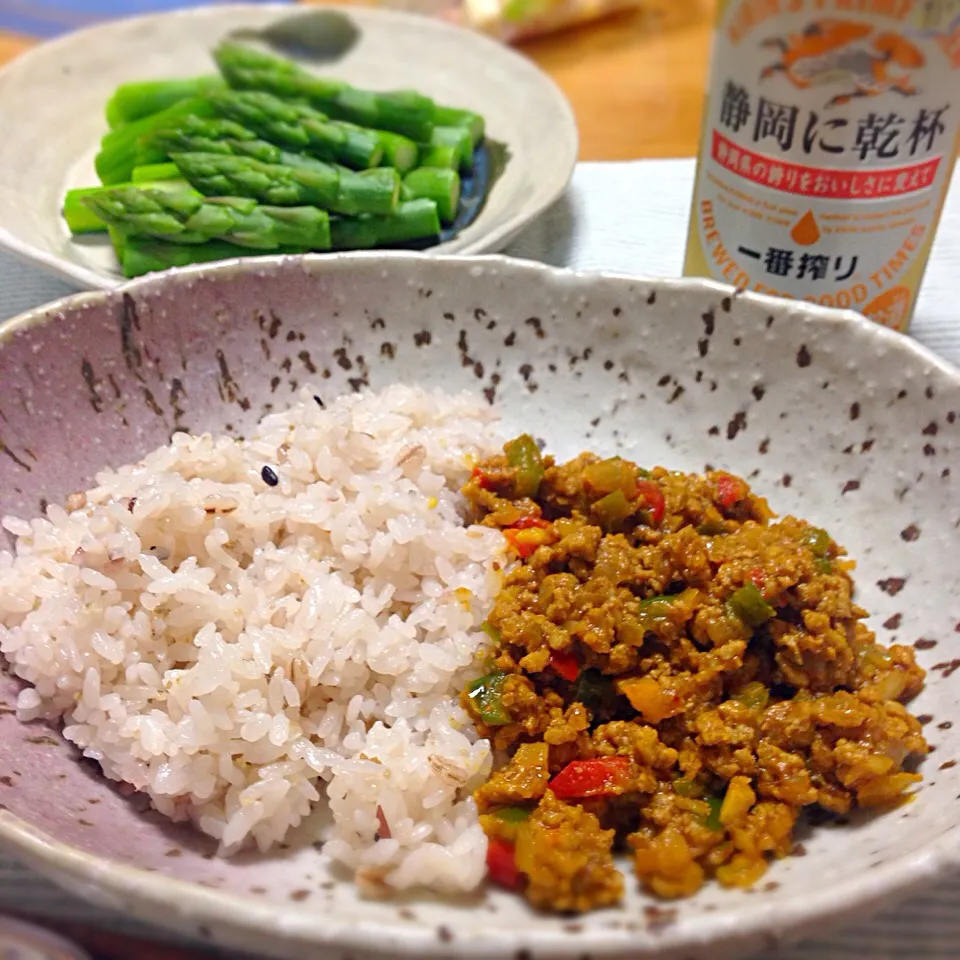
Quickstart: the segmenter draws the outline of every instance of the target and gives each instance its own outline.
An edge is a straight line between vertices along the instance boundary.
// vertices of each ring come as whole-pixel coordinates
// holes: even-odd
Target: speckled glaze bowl
[[[78,761],[54,728],[20,724],[7,706],[0,717],[0,842],[41,872],[97,903],[224,944],[275,957],[343,960],[389,956],[503,958],[649,957],[704,960],[775,945],[781,939],[863,911],[960,865],[960,705],[955,677],[960,637],[960,373],[912,342],[855,316],[750,296],[704,281],[653,281],[569,273],[498,258],[462,260],[397,254],[265,261],[160,275],[107,293],[81,294],[0,327],[0,512],[29,516],[89,483],[98,468],[134,460],[181,428],[243,433],[268,410],[281,408],[304,383],[327,396],[399,380],[478,391],[501,407],[508,426],[541,435],[560,456],[589,448],[692,471],[710,464],[746,475],[775,508],[826,526],[857,560],[860,598],[882,640],[912,643],[929,672],[927,688],[914,706],[935,746],[914,802],[878,817],[810,831],[753,891],[725,891],[710,885],[694,899],[667,906],[644,899],[634,887],[624,906],[573,920],[532,914],[519,900],[491,889],[467,900],[362,901],[353,886],[335,877],[313,846],[223,861],[198,834],[159,820],[100,778],[93,764]],[[1,680],[0,700],[13,704],[16,684]]]

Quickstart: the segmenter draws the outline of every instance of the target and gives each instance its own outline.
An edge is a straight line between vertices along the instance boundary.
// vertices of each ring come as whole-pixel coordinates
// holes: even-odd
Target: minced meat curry
[[[803,808],[818,806],[834,813],[895,804],[920,777],[903,769],[908,757],[929,751],[919,723],[901,704],[919,691],[925,678],[908,647],[880,647],[852,598],[851,562],[827,532],[790,516],[779,520],[743,480],[724,472],[689,475],[586,454],[558,466],[525,435],[476,468],[464,491],[484,524],[501,528],[517,555],[486,625],[498,651],[486,674],[464,691],[463,702],[501,762],[475,796],[489,841],[488,864],[492,880],[521,891],[539,909],[580,912],[619,901],[626,882],[612,860],[614,851],[628,852],[638,879],[649,892],[668,899],[692,895],[711,876],[727,887],[749,887],[763,874],[770,859],[790,853],[794,824]]]

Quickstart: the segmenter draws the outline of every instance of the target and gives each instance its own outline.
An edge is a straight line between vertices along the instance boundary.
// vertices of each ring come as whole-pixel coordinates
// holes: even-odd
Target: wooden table
[[[591,26],[527,42],[520,48],[554,78],[572,103],[580,127],[582,160],[621,160],[654,157],[690,156],[696,154],[715,0],[650,0],[649,7],[636,13],[621,15]],[[61,932],[85,947],[98,960],[208,960],[208,954],[134,942],[124,938],[72,924]],[[0,33],[0,65],[34,45],[33,39]]]
[[[649,7],[635,13],[621,15],[582,29],[530,41],[520,47],[559,84],[574,108],[581,134],[581,160],[623,160],[643,158],[693,156],[697,151],[704,90],[706,84],[715,0],[651,0]]]
[[[696,152],[715,0],[648,0],[648,7],[635,13],[620,15],[594,25],[527,42],[520,47],[557,81],[573,105],[581,133],[581,160],[619,160],[652,157],[691,156]],[[0,65],[33,45],[33,39],[0,33]]]

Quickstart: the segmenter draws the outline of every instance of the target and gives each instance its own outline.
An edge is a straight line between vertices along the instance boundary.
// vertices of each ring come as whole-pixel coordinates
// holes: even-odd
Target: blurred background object
[[[49,38],[69,30],[78,29],[108,18],[131,16],[215,3],[226,3],[230,0],[0,0],[0,29],[30,37]]]
[[[0,917],[0,956],[5,960],[90,960],[89,955],[85,953],[77,946],[33,924],[6,917]]]
[[[506,42],[512,42],[585,24],[621,12],[642,7],[645,0],[370,0],[371,5],[382,5],[438,17],[487,34]]]
[[[713,0],[395,0],[363,0],[370,5],[387,5],[443,17],[512,41],[552,77],[570,100],[580,128],[581,160],[616,160],[691,156],[696,154],[715,4]],[[109,18],[221,2],[226,0],[0,0],[0,65],[44,39]]]

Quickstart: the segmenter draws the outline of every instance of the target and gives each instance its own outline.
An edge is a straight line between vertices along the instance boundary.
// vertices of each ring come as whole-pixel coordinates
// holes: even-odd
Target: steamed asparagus
[[[430,200],[415,200],[400,205],[396,214],[391,217],[366,217],[358,219],[336,218],[331,219],[332,250],[360,249],[407,242],[431,237],[439,233],[440,225],[435,206]],[[118,252],[124,275],[130,278],[148,273],[191,264],[215,261],[250,255],[250,249],[226,241],[216,240],[201,245],[183,244],[146,237],[125,235]],[[270,252],[293,254],[310,252],[308,248],[287,245]]]
[[[404,177],[401,189],[401,197],[406,200],[425,198],[435,202],[441,220],[446,223],[453,222],[456,218],[461,192],[461,181],[457,172],[450,169],[420,168],[410,172]]]
[[[190,245],[173,243],[146,237],[128,236],[123,238],[118,254],[124,277],[131,278],[158,271],[200,263],[212,262],[256,255],[247,248],[223,241],[211,241],[202,245]],[[284,248],[270,253],[302,253],[308,251],[298,248]]]
[[[422,147],[418,165],[423,167],[443,169],[447,168],[455,171],[460,169],[462,165],[462,152],[459,146],[444,144]]]
[[[111,128],[145,117],[185,99],[198,96],[204,96],[212,90],[219,89],[225,84],[224,78],[213,75],[186,79],[172,79],[129,83],[120,86],[107,105],[107,119]],[[274,57],[267,57],[243,46],[241,63],[232,49],[225,57],[229,61],[228,70],[238,71],[236,89],[269,89],[269,87],[249,86],[253,79],[247,72],[251,69],[264,70],[270,67],[272,73],[281,72],[281,65],[289,65],[301,73],[305,72],[287,61]],[[484,139],[485,123],[483,116],[469,110],[435,103],[433,110],[432,125],[463,128],[470,134],[472,150]],[[319,78],[308,74],[314,86],[320,83],[322,91],[337,94],[348,86],[340,81]],[[289,81],[282,85],[272,76],[276,92],[283,97],[294,94],[282,92],[287,89],[296,90],[296,84]]]
[[[62,213],[67,226],[73,235],[79,235],[102,232],[105,228],[104,222],[83,202],[84,198],[96,193],[101,188],[92,187],[73,189],[67,193],[63,204]]]
[[[179,153],[204,153],[248,157],[266,163],[275,163],[291,166],[316,167],[324,162],[308,155],[284,150],[274,144],[258,138],[256,134],[234,121],[221,119],[207,120],[191,116],[186,117],[175,125],[155,132],[142,140],[141,145],[145,154],[152,156],[159,152],[167,156]]]
[[[173,240],[181,244],[201,244],[218,239],[255,249],[275,250],[288,245],[315,250],[330,249],[330,221],[327,212],[314,207],[278,207],[258,205],[255,200],[236,198],[206,198],[192,189],[170,190],[120,187],[94,193],[80,201],[105,223],[127,233]]]
[[[193,116],[187,116],[169,125],[155,130],[140,139],[141,156],[151,156],[161,153],[167,156],[176,152],[237,153],[272,162],[280,148],[259,139],[256,134],[240,124],[227,119],[218,118],[210,119]]]
[[[174,162],[166,162],[155,164],[151,164],[135,167],[131,175],[131,183],[139,185],[145,183],[182,179],[178,168]]]
[[[117,189],[118,186],[142,189],[149,187],[154,189],[171,190],[189,189],[189,185],[181,179],[169,179],[150,182],[133,182],[115,186],[106,187],[102,186],[96,187],[73,188],[65,196],[62,212],[68,229],[75,235],[103,232],[107,227],[103,220],[84,202],[86,198],[95,196],[106,191]]]
[[[225,81],[217,74],[192,78],[159,80],[124,83],[117,88],[107,103],[105,112],[108,125],[113,129],[167,109],[177,103],[190,98],[201,97],[225,86]]]
[[[214,50],[214,57],[226,81],[235,89],[264,90],[282,97],[307,100],[313,106],[331,116],[367,127],[400,133],[422,143],[428,140],[434,124],[433,117],[436,106],[430,98],[413,91],[378,93],[355,88],[344,82],[316,76],[304,70],[291,61],[258,51],[242,44],[226,42]]]
[[[469,172],[473,166],[473,144],[469,133],[465,128],[436,126],[433,131],[429,143],[423,153],[428,155],[431,148],[447,146],[454,148],[458,152],[459,162],[459,169],[464,172]],[[422,163],[425,167],[428,164]]]
[[[385,246],[438,237],[442,223],[456,222],[461,190],[459,170],[470,170],[474,149],[484,134],[484,119],[470,111],[440,105],[413,90],[378,94],[309,73],[292,62],[234,43],[226,43],[214,54],[223,75],[129,83],[117,88],[107,105],[108,131],[95,162],[103,186],[69,191],[64,200],[63,216],[72,233],[107,232],[126,276],[195,263],[270,252],[292,253]]]
[[[418,145],[412,140],[402,135],[387,131],[377,130],[375,132],[383,148],[382,165],[394,167],[400,174],[404,174],[418,165],[420,151]]]
[[[167,157],[161,153],[144,153],[140,145],[142,140],[152,132],[169,126],[188,115],[207,117],[213,116],[213,109],[208,100],[200,98],[191,98],[177,103],[163,111],[148,116],[110,132],[102,139],[100,151],[95,158],[95,169],[103,185],[116,184],[128,181],[135,166],[164,161]]]
[[[282,163],[289,166],[308,166],[317,162],[317,158],[283,149],[275,144],[258,138],[256,133],[241,124],[229,119],[205,119],[194,116],[186,116],[175,124],[149,135],[140,142],[146,156],[154,157],[159,151],[167,154],[193,152],[216,153],[249,156],[267,163]],[[375,136],[384,151],[379,164],[395,168],[401,175],[416,167],[420,152],[418,146],[409,138],[386,131],[363,131]],[[337,123],[335,127],[341,129],[345,135],[360,129],[351,124]],[[231,104],[235,113],[240,114],[242,100]],[[252,109],[253,104],[248,101],[242,105],[247,109]],[[269,128],[264,124],[263,129],[269,132]]]
[[[358,169],[364,169],[377,166],[383,157],[383,147],[376,133],[353,125],[329,120],[326,115],[302,104],[288,103],[268,93],[257,91],[230,91],[212,95],[208,101],[215,113],[244,125],[264,139],[279,146],[308,152],[321,159]]]
[[[360,173],[341,167],[319,163],[314,167],[295,167],[263,163],[250,158],[204,153],[173,154],[172,160],[185,180],[205,195],[247,197],[264,203],[282,206],[314,205],[330,211],[348,215],[369,214],[389,215],[395,211],[399,194],[400,176],[394,168],[379,168]]]
[[[469,136],[471,153],[484,137],[485,123],[482,116],[472,111],[438,104],[416,91],[400,91],[377,93],[352,87],[345,82],[317,76],[303,69],[292,61],[256,50],[246,45],[226,42],[213,53],[223,75],[231,86],[237,89],[266,90],[283,98],[305,99],[328,114],[369,127],[400,133],[422,142],[427,142],[434,126],[463,128]]]
[[[433,117],[435,125],[447,127],[458,127],[466,130],[471,137],[471,151],[484,139],[485,131],[485,122],[483,116],[471,111],[447,106],[437,105]]]
[[[330,222],[332,250],[367,249],[434,237],[440,233],[441,226],[436,204],[428,199],[417,199],[399,204],[394,215],[388,217],[332,218]]]

